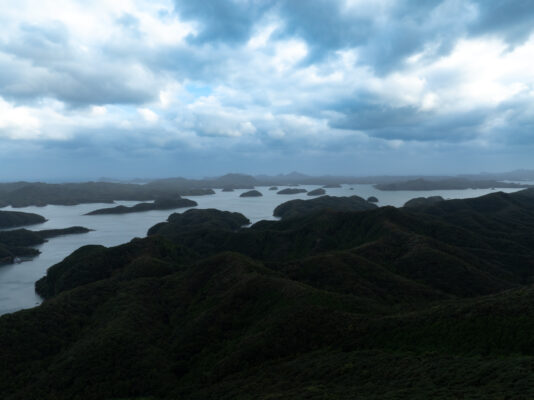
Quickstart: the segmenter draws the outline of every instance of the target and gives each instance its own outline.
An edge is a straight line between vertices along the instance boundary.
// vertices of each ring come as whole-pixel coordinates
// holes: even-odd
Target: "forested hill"
[[[205,399],[424,399],[428,398],[527,399],[534,398],[534,296],[534,190],[526,190],[512,194],[496,193],[475,199],[447,201],[400,209],[388,207],[357,211],[316,210],[279,221],[262,221],[247,229],[248,220],[240,214],[210,210],[190,210],[150,229],[149,236],[117,247],[86,246],[51,268],[36,287],[47,299],[40,307],[0,317],[0,393],[7,399],[36,398],[49,399],[156,398]]]

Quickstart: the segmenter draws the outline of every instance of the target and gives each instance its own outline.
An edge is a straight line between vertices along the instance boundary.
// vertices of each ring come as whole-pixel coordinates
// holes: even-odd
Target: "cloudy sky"
[[[81,179],[101,177],[208,176],[229,172],[274,173],[297,171],[315,174],[347,174],[356,175],[501,171],[519,168],[534,168],[534,2],[527,0],[211,0],[201,1],[179,0],[3,0],[0,15],[0,179]]]

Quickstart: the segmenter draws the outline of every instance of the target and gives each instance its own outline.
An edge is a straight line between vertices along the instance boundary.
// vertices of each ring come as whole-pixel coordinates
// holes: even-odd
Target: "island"
[[[221,230],[234,232],[245,226],[250,224],[249,219],[239,213],[226,211],[222,211],[215,209],[192,209],[180,214],[178,213],[171,214],[166,221],[155,225],[148,230],[147,236],[160,235],[170,238],[186,233],[201,231]]]
[[[376,209],[377,206],[358,196],[343,197],[325,196],[310,200],[302,200],[298,199],[289,201],[281,204],[274,209],[273,214],[275,216],[283,219],[299,217],[325,210],[340,211],[362,211]]]
[[[367,198],[367,201],[371,203],[377,203],[379,202],[378,198],[374,196],[371,196]]]
[[[259,197],[263,196],[262,193],[256,190],[250,190],[252,191],[248,191],[241,194],[240,197]]]
[[[287,189],[283,189],[277,192],[277,194],[282,195],[291,195],[303,193],[306,193],[307,191],[306,189],[292,188],[285,188]]]
[[[96,215],[119,214],[123,214],[141,212],[156,210],[170,210],[179,208],[194,207],[198,205],[198,203],[192,200],[181,198],[175,198],[173,199],[158,199],[151,203],[140,203],[130,207],[124,206],[122,205],[110,208],[98,209],[85,214],[86,215]]]
[[[307,193],[308,196],[320,196],[326,194],[326,191],[324,189],[320,188],[312,190]]]
[[[322,187],[324,188],[340,188],[342,187],[341,184],[337,184],[338,183],[334,184],[327,184]]]
[[[231,187],[224,187],[222,190],[222,192],[232,192],[235,190]]]
[[[406,202],[403,207],[408,208],[416,208],[434,205],[437,203],[444,201],[444,198],[440,196],[432,196],[428,197],[420,197],[412,199]]]
[[[212,195],[216,194],[214,190],[212,189],[189,189],[191,190],[186,190],[182,191],[181,195],[184,196],[199,196]]]
[[[16,262],[21,259],[31,258],[41,253],[36,249],[31,247],[42,244],[51,238],[64,235],[79,234],[90,232],[91,230],[84,227],[75,226],[70,228],[34,231],[23,229],[0,231],[0,265],[5,264],[10,264]]]
[[[13,228],[22,226],[38,224],[46,222],[46,219],[42,216],[37,214],[31,213],[20,212],[12,211],[0,211],[0,228]]]
[[[268,189],[270,190],[278,190],[278,187],[277,186],[273,186]]]

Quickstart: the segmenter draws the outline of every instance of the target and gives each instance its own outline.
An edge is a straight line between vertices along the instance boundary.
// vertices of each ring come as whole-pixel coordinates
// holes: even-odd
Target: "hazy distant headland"
[[[465,178],[450,178],[434,180],[426,179],[418,179],[398,182],[378,184],[374,187],[380,190],[387,191],[407,190],[414,191],[445,190],[483,189],[512,188],[525,188],[533,186],[533,185],[510,182],[506,182],[491,180],[473,180]]]
[[[534,171],[521,171],[498,174],[465,175],[453,177],[449,176],[322,176],[311,176],[295,172],[273,176],[261,175],[256,176],[233,173],[217,177],[198,179],[190,179],[181,177],[149,180],[136,179],[132,181],[142,183],[107,182],[57,183],[27,182],[0,183],[0,207],[8,206],[17,207],[55,205],[73,205],[87,203],[110,203],[123,200],[144,201],[181,196],[199,196],[215,194],[214,189],[229,191],[237,189],[253,190],[256,186],[268,187],[310,185],[317,185],[327,188],[336,188],[343,184],[374,184],[378,190],[431,190],[481,188],[525,188],[529,185],[520,181],[534,180]],[[517,181],[517,183],[505,182],[504,180]]]

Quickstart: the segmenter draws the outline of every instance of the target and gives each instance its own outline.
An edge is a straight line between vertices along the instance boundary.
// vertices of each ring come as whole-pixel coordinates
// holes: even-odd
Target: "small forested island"
[[[278,187],[277,186],[273,186],[268,189],[272,191],[274,190],[278,190]]]
[[[194,207],[198,205],[198,203],[192,200],[177,197],[179,198],[158,199],[151,203],[140,203],[130,207],[124,206],[122,205],[110,208],[98,209],[85,214],[86,215],[95,215],[118,214],[123,214],[141,212],[155,210],[170,210],[179,208]]]
[[[326,194],[326,192],[323,188],[320,188],[312,190],[307,193],[308,196],[320,196]]]
[[[291,195],[295,194],[306,193],[307,191],[306,189],[292,188],[285,188],[287,189],[283,189],[277,192],[277,194],[282,195]]]
[[[341,184],[327,184],[322,187],[324,188],[340,188],[342,187]]]
[[[181,195],[184,196],[199,196],[212,195],[216,194],[214,190],[212,189],[189,189],[191,190],[186,190],[182,191]]]
[[[429,206],[433,205],[439,202],[444,201],[444,198],[440,196],[431,196],[429,197],[420,197],[412,199],[406,202],[403,207],[412,208],[422,207]]]
[[[263,196],[262,193],[256,190],[252,190],[245,192],[240,195],[240,197],[259,197]]]
[[[44,243],[47,239],[63,235],[87,233],[91,230],[87,228],[75,226],[70,228],[34,231],[23,229],[0,231],[0,265],[12,263],[18,258],[28,258],[36,256],[41,252],[31,247]]]
[[[529,188],[531,185],[491,180],[474,180],[463,178],[450,178],[433,180],[421,179],[410,180],[406,181],[380,184],[373,185],[376,189],[384,191],[393,191],[406,190],[417,191],[440,190],[453,190],[476,189],[509,188]]]
[[[168,217],[167,222],[163,222],[155,225],[148,230],[147,235],[150,236],[158,234],[168,237],[173,237],[178,234],[192,231],[227,230],[236,231],[245,226],[249,225],[250,221],[246,217],[239,213],[226,211],[222,211],[215,209],[193,209],[182,213],[176,213],[172,214]]]
[[[224,187],[222,190],[222,192],[232,192],[235,190],[231,187]]]
[[[343,197],[323,196],[312,200],[302,200],[298,199],[289,201],[281,204],[274,209],[273,215],[282,219],[300,217],[320,211],[328,210],[335,211],[361,211],[375,209],[378,207],[377,206],[368,202],[359,196]]]
[[[367,201],[373,203],[377,203],[379,202],[378,198],[374,196],[371,196],[367,198]]]
[[[46,222],[46,219],[42,216],[37,214],[13,211],[0,211],[0,228],[11,228],[42,223]]]

